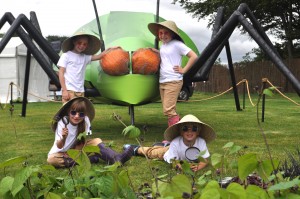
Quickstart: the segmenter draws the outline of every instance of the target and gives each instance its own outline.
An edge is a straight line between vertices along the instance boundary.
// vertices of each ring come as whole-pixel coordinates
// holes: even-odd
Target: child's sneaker
[[[123,150],[125,150],[131,147],[133,148],[133,155],[136,156],[138,155],[137,151],[138,153],[138,148],[141,146],[137,145],[129,144],[124,144],[123,146]]]

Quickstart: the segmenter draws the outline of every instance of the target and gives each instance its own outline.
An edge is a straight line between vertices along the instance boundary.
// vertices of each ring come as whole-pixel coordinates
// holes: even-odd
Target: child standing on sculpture
[[[159,86],[164,115],[168,117],[168,127],[176,123],[180,120],[180,116],[176,111],[176,107],[177,99],[183,84],[183,74],[187,72],[191,67],[197,58],[196,53],[184,44],[183,40],[180,35],[176,24],[172,21],[166,21],[158,23],[152,23],[148,24],[148,28],[162,43],[159,50],[160,54],[161,60],[159,75],[159,80],[160,86]],[[186,65],[182,69],[181,65],[182,59],[183,56],[187,56],[189,59]]]
[[[57,64],[59,68],[59,80],[61,85],[62,95],[62,102],[64,103],[71,99],[75,97],[84,97],[84,85],[85,71],[87,66],[91,61],[100,60],[107,51],[105,51],[99,54],[95,55],[99,50],[101,45],[101,41],[95,36],[84,32],[77,32],[71,37],[65,40],[62,45],[62,49],[63,53],[60,58]]]

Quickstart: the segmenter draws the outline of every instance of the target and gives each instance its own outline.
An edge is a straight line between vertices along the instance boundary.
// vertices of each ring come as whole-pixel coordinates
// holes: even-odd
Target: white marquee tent
[[[23,96],[24,83],[25,79],[26,58],[27,52],[27,47],[23,43],[21,39],[17,37],[12,37],[0,55],[0,97],[1,103],[9,103],[11,96],[10,84],[13,83],[13,92],[12,94],[13,100],[19,99],[22,100]],[[28,102],[35,102],[51,100],[49,88],[49,79],[47,75],[42,68],[38,63],[32,55],[31,59],[28,92]]]

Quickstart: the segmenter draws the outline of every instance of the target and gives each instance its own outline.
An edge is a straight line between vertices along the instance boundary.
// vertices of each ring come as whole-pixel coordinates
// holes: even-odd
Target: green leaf
[[[110,171],[113,172],[117,170],[120,166],[122,166],[120,162],[118,162],[120,161],[116,162],[112,165],[108,165],[104,167],[106,170],[106,171]]]
[[[20,170],[16,173],[12,187],[12,193],[14,197],[18,192],[22,190],[24,186],[24,184],[29,177],[30,177],[33,172],[37,171],[36,168],[32,167],[26,167]]]
[[[4,168],[5,167],[21,163],[22,163],[28,158],[25,156],[20,156],[16,157],[9,159],[5,161],[0,164],[0,169]]]
[[[211,181],[207,184],[203,190],[200,198],[203,199],[219,199],[221,198],[220,189],[219,185],[217,181],[211,180],[213,181]]]
[[[64,187],[65,187],[67,191],[72,192],[76,191],[75,190],[75,185],[73,179],[69,178],[68,178],[64,180]]]
[[[45,199],[62,199],[61,196],[58,195],[54,193],[50,192],[48,193],[47,193],[44,195]]]
[[[288,192],[285,198],[292,199],[299,199],[299,194],[289,193]]]
[[[266,183],[269,180],[270,174],[271,176],[273,169],[274,171],[271,160],[265,160],[261,162],[260,162],[258,166],[258,169],[257,170],[260,177],[262,177],[262,178]],[[279,161],[275,159],[274,161],[273,159],[274,167],[277,168],[279,164]]]
[[[100,153],[100,150],[98,146],[86,145],[85,145],[82,150],[86,153]]]
[[[70,157],[71,158],[80,166],[77,168],[80,173],[83,173],[89,171],[91,167],[91,164],[89,159],[86,153],[83,151],[78,150],[74,149],[69,149],[67,152],[67,153]]]
[[[77,137],[77,140],[84,140],[86,137],[86,132],[82,132],[84,133],[80,133]]]
[[[246,189],[246,191],[247,199],[266,199],[271,198],[273,198],[268,196],[270,195],[272,193],[269,193],[269,195],[268,194],[265,190],[255,185],[248,185]]]
[[[219,168],[222,162],[223,156],[221,154],[215,153],[213,155],[212,153],[211,159],[211,163],[214,168]]]
[[[271,91],[275,89],[275,87],[270,87],[268,88],[263,90],[263,94],[267,95],[271,97],[274,96],[273,92]]]
[[[300,184],[300,180],[297,178],[296,178],[291,181],[285,182],[281,182],[272,186],[268,189],[270,191],[285,190],[295,186],[298,186]]]
[[[245,180],[250,173],[251,173],[257,168],[258,164],[257,158],[256,154],[250,153],[248,154],[246,154],[240,157],[239,156],[238,163],[238,171],[239,177],[241,180]]]
[[[185,159],[181,165],[182,169],[182,170],[185,174],[194,175],[195,173],[191,170],[190,165],[191,167],[190,163],[188,163]]]
[[[220,193],[219,193],[218,189],[214,188],[207,188],[209,189],[205,189],[201,195],[200,199],[220,199],[221,197]]]
[[[14,183],[14,178],[9,176],[7,176],[3,178],[0,183],[0,196],[4,196],[5,194],[9,193],[12,187],[13,181]]]
[[[131,126],[128,126],[124,129],[122,133],[125,137],[132,138],[137,138],[139,137],[141,133],[139,128],[138,128],[133,125],[129,125]]]
[[[233,199],[247,199],[246,195],[246,191],[244,189],[240,184],[236,183],[230,183],[228,187],[226,189],[229,196],[228,198]]]
[[[187,177],[188,176],[180,174],[175,176],[174,176],[169,183],[167,182],[158,181],[158,187],[159,193],[160,193],[162,198],[167,197],[182,198],[183,193],[192,194],[192,188],[191,183]],[[156,193],[156,186],[154,185],[152,186],[154,193]]]
[[[112,176],[103,176],[97,180],[98,185],[99,185],[98,187],[105,197],[102,198],[109,198],[107,197],[111,198],[115,198],[114,195],[117,195],[117,186],[116,182]]]
[[[223,149],[230,148],[234,145],[234,142],[230,142],[226,143],[223,147]]]
[[[230,156],[231,154],[235,154],[243,148],[240,146],[235,145],[231,147],[229,151]]]
[[[128,186],[129,185],[129,181],[128,172],[126,170],[122,170],[119,174],[119,176],[118,174],[120,186],[124,188]]]
[[[47,164],[46,165],[42,165],[40,166],[42,170],[48,170],[55,171],[56,169],[53,165]]]

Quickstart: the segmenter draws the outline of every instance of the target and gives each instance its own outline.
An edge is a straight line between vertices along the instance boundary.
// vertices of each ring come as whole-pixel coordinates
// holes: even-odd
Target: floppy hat
[[[164,138],[169,141],[173,141],[172,140],[180,135],[180,128],[181,124],[188,123],[195,123],[200,124],[201,128],[199,135],[199,137],[203,138],[206,142],[207,143],[215,139],[216,135],[213,129],[208,125],[202,122],[196,117],[193,115],[189,114],[189,115],[184,116],[180,121],[175,124],[174,124],[167,128],[165,132],[164,133]]]
[[[75,100],[84,101],[86,106],[86,113],[90,121],[91,121],[94,119],[95,115],[95,111],[94,107],[92,103],[88,98],[84,97],[77,97],[73,98],[67,102],[63,104],[63,105],[54,116],[53,118],[52,125],[51,127],[54,132],[56,131],[58,121],[64,117],[64,116],[68,116],[68,111],[72,104]]]
[[[178,27],[177,26],[175,22],[171,21],[162,21],[164,22],[156,23],[150,23],[148,24],[148,28],[152,34],[156,37],[158,37],[158,29],[162,27],[166,28],[173,32],[175,34],[175,38],[183,42],[184,42],[179,33]]]
[[[89,55],[92,55],[96,53],[100,50],[101,44],[101,42],[99,38],[94,35],[87,33],[82,30],[82,31],[77,32],[72,36],[66,39],[62,44],[62,50],[64,53],[68,51],[73,49],[74,48],[73,39],[78,36],[88,36],[89,40],[88,46],[87,47],[82,53]]]

